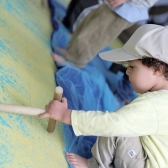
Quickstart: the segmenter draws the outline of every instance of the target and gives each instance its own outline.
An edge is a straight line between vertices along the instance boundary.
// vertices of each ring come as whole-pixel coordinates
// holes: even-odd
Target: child
[[[88,112],[72,110],[68,109],[67,102],[64,97],[61,102],[54,100],[49,103],[46,107],[46,113],[39,115],[40,118],[49,117],[67,124],[72,124],[74,131],[77,136],[82,135],[86,135],[105,136],[98,138],[96,144],[92,147],[93,158],[87,160],[72,153],[66,153],[68,161],[76,168],[83,167],[93,168],[96,167],[124,167],[135,168],[144,167],[144,163],[146,168],[164,168],[168,167],[168,102],[167,104],[168,98],[168,27],[156,25],[148,24],[140,27],[135,32],[123,47],[123,48],[101,53],[100,56],[103,59],[114,62],[119,63],[127,61],[128,63],[128,67],[126,72],[136,92],[142,94],[129,104],[112,113],[97,111],[88,111]],[[139,139],[135,137],[140,137],[141,143],[138,143]]]

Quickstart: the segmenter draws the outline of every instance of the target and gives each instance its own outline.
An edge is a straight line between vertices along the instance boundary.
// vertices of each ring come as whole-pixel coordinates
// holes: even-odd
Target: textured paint
[[[44,108],[47,103],[53,98],[53,94],[55,87],[55,81],[54,74],[56,70],[55,65],[50,56],[51,51],[50,42],[50,37],[53,30],[50,19],[50,13],[48,7],[43,7],[41,0],[0,0],[0,103],[3,103],[35,107]],[[39,119],[35,116],[30,116],[8,113],[0,112],[0,167],[5,168],[68,168],[64,155],[64,143],[62,135],[62,129],[60,123],[57,123],[56,131],[50,135],[46,130],[48,119]],[[60,0],[65,6],[68,2],[68,0]]]

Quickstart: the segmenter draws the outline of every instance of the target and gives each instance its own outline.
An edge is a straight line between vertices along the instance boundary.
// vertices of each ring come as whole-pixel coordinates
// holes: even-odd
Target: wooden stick
[[[4,112],[8,112],[20,114],[29,115],[33,115],[35,116],[41,114],[45,112],[45,109],[37,108],[28,107],[24,106],[20,106],[5,104],[0,104],[0,111]]]
[[[63,92],[63,88],[59,86],[57,86],[55,90],[53,99],[56,100],[61,101]],[[51,118],[49,118],[48,127],[47,126],[47,131],[50,133],[54,132],[56,123],[56,120],[55,120]]]

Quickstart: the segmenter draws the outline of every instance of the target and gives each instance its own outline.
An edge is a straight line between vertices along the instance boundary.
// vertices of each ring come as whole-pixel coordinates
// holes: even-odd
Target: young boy
[[[46,107],[46,113],[39,115],[40,118],[49,117],[67,124],[72,124],[74,131],[77,136],[82,135],[88,135],[105,136],[103,137],[99,137],[92,150],[93,154],[93,158],[88,160],[85,159],[72,153],[66,153],[68,161],[76,168],[99,167],[103,168],[107,167],[140,168],[138,167],[155,168],[168,168],[168,102],[168,27],[150,24],[139,27],[136,31],[122,48],[106,52],[100,54],[101,58],[109,61],[118,62],[128,62],[128,67],[126,72],[136,92],[142,94],[129,104],[112,113],[97,111],[88,111],[88,112],[72,110],[68,109],[67,102],[64,97],[61,102],[54,100],[49,103]],[[139,143],[139,139],[135,137],[140,137],[141,144]],[[100,127],[95,127],[95,125],[100,125]]]

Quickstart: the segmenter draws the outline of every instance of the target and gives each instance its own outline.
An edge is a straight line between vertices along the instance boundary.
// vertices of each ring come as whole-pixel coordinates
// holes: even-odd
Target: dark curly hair
[[[156,71],[161,71],[164,75],[167,81],[168,79],[168,64],[166,64],[166,63],[154,58],[144,57],[141,59],[143,65],[148,66],[146,67],[151,67]]]

